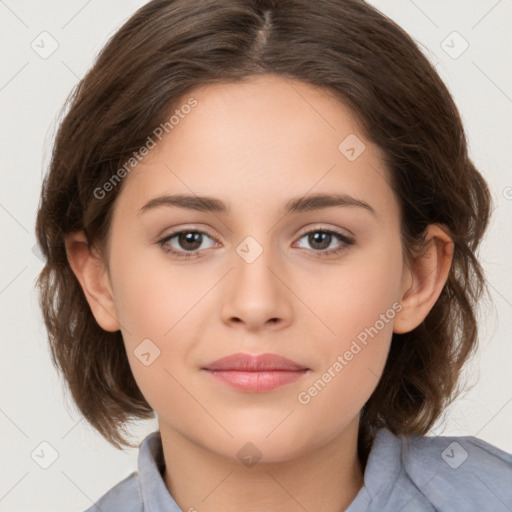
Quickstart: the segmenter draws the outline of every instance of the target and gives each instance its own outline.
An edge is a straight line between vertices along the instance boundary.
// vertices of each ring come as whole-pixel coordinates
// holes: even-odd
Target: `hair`
[[[386,428],[397,435],[425,435],[459,391],[460,371],[477,344],[476,305],[487,285],[475,253],[489,221],[491,201],[488,186],[469,158],[464,130],[456,105],[438,74],[408,34],[382,13],[360,0],[197,0],[153,0],[142,7],[113,35],[66,100],[55,139],[48,174],[44,177],[36,225],[37,239],[46,262],[38,278],[39,298],[50,344],[52,361],[64,378],[76,405],[92,426],[116,447],[132,446],[125,437],[126,422],[155,416],[132,375],[120,331],[107,333],[97,323],[66,257],[65,236],[83,229],[90,246],[102,251],[107,243],[113,205],[124,184],[119,171],[189,93],[199,86],[242,81],[268,73],[322,87],[354,112],[366,137],[381,148],[401,210],[401,238],[406,262],[412,262],[417,250],[422,249],[426,227],[435,222],[445,227],[453,242],[453,258],[449,276],[437,301],[423,322],[408,334],[393,334],[387,364],[376,388],[360,413],[359,453],[367,453],[378,428]],[[106,193],[97,193],[116,177],[117,181]]]

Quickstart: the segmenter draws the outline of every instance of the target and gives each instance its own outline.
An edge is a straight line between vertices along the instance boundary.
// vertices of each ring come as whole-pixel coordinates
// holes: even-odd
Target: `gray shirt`
[[[364,485],[345,512],[424,512],[428,511],[449,512],[512,512],[512,455],[474,437],[397,437],[387,430],[378,430],[364,473]],[[160,433],[156,431],[147,436],[139,448],[138,471],[131,474],[112,488],[85,512],[183,512],[168,491],[163,480],[164,461]]]

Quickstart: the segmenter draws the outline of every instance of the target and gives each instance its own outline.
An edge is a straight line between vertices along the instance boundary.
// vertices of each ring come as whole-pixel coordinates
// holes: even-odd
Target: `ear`
[[[120,325],[118,319],[113,297],[112,288],[106,266],[102,258],[96,250],[90,248],[86,236],[82,230],[67,236],[65,242],[67,257],[72,270],[80,284],[93,314],[98,324],[106,331],[114,332],[120,329]]]
[[[399,300],[403,308],[396,314],[392,332],[400,334],[410,332],[424,320],[436,302],[447,280],[453,257],[453,242],[446,229],[441,224],[432,224],[427,227],[424,241],[425,249],[416,255],[410,269],[405,267],[401,293]]]

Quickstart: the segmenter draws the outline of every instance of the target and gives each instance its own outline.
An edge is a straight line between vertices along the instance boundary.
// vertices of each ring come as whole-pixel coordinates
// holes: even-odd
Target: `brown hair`
[[[127,421],[154,415],[132,376],[120,331],[114,333],[103,331],[95,321],[82,290],[67,261],[64,241],[67,234],[83,229],[90,244],[102,249],[107,239],[112,208],[123,181],[99,198],[95,191],[104,186],[168,116],[184,96],[200,85],[240,81],[256,75],[269,73],[306,82],[331,92],[355,112],[367,137],[383,150],[402,213],[401,231],[404,251],[410,261],[429,223],[445,225],[454,243],[454,256],[448,279],[436,304],[421,325],[407,334],[394,334],[383,377],[361,413],[361,440],[367,447],[380,426],[402,435],[425,434],[456,394],[459,373],[477,341],[476,304],[486,285],[475,252],[490,218],[490,196],[486,183],[469,159],[461,118],[447,88],[411,38],[395,23],[361,0],[199,0],[153,0],[137,11],[108,42],[85,77],[79,82],[65,104],[69,109],[60,124],[53,149],[49,172],[44,180],[36,227],[38,242],[47,261],[37,281],[54,364],[62,372],[75,402],[87,420],[114,446],[129,445],[123,434]]]

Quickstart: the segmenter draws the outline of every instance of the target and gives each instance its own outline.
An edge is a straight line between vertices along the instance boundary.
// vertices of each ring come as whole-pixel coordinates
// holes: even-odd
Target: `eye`
[[[312,247],[314,252],[318,254],[314,255],[320,257],[335,255],[347,250],[348,246],[353,245],[354,240],[341,233],[333,230],[321,229],[313,229],[303,234],[300,240],[305,238]],[[340,241],[340,245],[334,248],[328,249],[335,240]]]
[[[203,246],[204,236],[212,240],[214,239],[206,232],[201,230],[186,229],[172,233],[158,242],[165,252],[171,253],[176,256],[184,258],[196,257],[200,256],[198,253],[199,249],[204,250],[208,248]]]
[[[165,252],[169,253],[179,258],[187,259],[201,257],[201,252],[213,247],[216,242],[206,231],[195,229],[186,229],[171,233],[157,242]],[[349,248],[347,247],[354,243],[354,240],[339,232],[333,230],[317,228],[303,233],[299,240],[306,239],[312,248],[312,251],[315,257],[326,257],[339,254]],[[205,237],[214,242],[211,246],[204,245]],[[337,240],[340,245],[330,249],[328,248]]]

